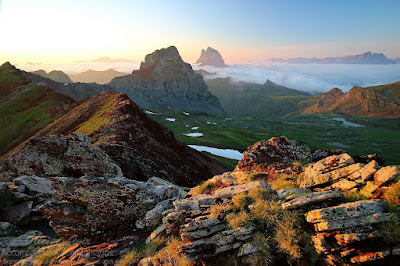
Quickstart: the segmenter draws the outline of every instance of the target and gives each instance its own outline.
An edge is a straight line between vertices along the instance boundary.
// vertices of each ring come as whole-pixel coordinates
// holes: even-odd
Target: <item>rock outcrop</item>
[[[223,67],[227,67],[220,53],[216,50],[210,47],[208,47],[207,50],[202,49],[201,54],[199,58],[196,62],[196,64],[200,64],[200,66],[206,66]]]
[[[172,46],[164,49],[157,50],[151,54],[146,55],[145,60],[142,62],[139,70],[134,70],[130,75],[114,78],[108,85],[112,87],[115,91],[126,93],[133,101],[143,108],[168,109],[176,109],[184,111],[215,113],[223,113],[223,110],[217,98],[210,93],[201,75],[194,72],[191,66],[183,61],[175,47]]]
[[[2,162],[0,168],[3,179],[12,179],[22,175],[34,175],[42,177],[63,176],[79,177],[85,174],[91,173],[106,174],[117,176],[122,176],[121,168],[113,162],[109,155],[100,148],[92,146],[89,137],[85,135],[72,133],[70,136],[58,135],[51,135],[48,137],[36,137],[32,138],[26,143],[25,147]],[[23,183],[25,179],[18,178],[17,181]]]
[[[301,145],[294,140],[290,140],[283,136],[278,138],[274,137],[266,141],[264,140],[256,143],[248,148],[244,155],[243,159],[239,161],[235,171],[266,171],[270,165],[276,163],[285,165],[285,168],[295,162],[310,162],[312,158],[311,150],[305,145]]]
[[[172,202],[187,195],[180,188],[172,184],[162,185],[157,184],[157,179],[152,179],[147,182],[136,181],[120,177],[93,175],[86,175],[80,178],[64,177],[54,177],[50,179],[58,200],[51,200],[40,206],[39,210],[46,216],[55,232],[65,239],[71,241],[86,240],[90,243],[98,244],[106,241],[118,239],[125,236],[127,232],[138,239],[144,234],[145,230],[151,229],[153,225],[157,225],[160,221],[162,212],[173,207]]]

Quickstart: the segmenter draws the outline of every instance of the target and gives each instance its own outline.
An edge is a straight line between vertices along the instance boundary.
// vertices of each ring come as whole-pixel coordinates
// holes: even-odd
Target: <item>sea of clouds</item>
[[[210,72],[215,72],[216,74],[209,77],[210,78],[231,76],[234,81],[244,81],[258,83],[263,83],[268,79],[277,84],[291,88],[314,93],[319,92],[326,92],[335,87],[339,88],[346,92],[354,86],[360,86],[364,87],[392,83],[400,80],[400,64],[382,65],[362,65],[340,64],[288,64],[270,63],[258,63],[238,64],[223,68],[193,66],[194,69],[204,69]]]
[[[297,64],[275,63],[262,63],[235,64],[225,68],[219,68],[193,65],[193,69],[204,69],[210,72],[215,72],[216,74],[209,77],[210,78],[231,76],[234,81],[243,81],[259,83],[263,83],[268,79],[277,84],[291,88],[305,91],[313,93],[321,92],[325,92],[335,87],[339,88],[346,92],[354,86],[371,86],[392,83],[400,80],[400,64],[380,65],[325,64]],[[87,62],[81,63],[74,62],[59,64],[33,64],[17,65],[17,67],[27,71],[34,71],[39,69],[43,69],[48,72],[52,70],[61,70],[66,73],[77,74],[85,71],[91,69],[100,71],[101,70],[113,69],[120,72],[129,73],[140,67],[140,62],[130,62],[108,63]]]

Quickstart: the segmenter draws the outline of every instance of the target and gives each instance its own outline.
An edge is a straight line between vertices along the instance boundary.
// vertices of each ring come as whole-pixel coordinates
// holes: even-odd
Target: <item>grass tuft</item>
[[[400,182],[397,182],[388,189],[388,190],[384,195],[384,199],[390,204],[396,206],[400,206]]]

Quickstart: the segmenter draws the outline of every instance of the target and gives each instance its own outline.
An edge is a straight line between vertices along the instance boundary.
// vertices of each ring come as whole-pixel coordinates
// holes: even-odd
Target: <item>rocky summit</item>
[[[199,58],[196,62],[196,64],[200,64],[200,66],[204,66],[223,67],[227,67],[220,53],[216,50],[210,47],[208,47],[207,50],[202,49],[201,54]]]
[[[161,49],[147,55],[141,65],[139,70],[134,70],[130,75],[114,78],[108,85],[116,91],[126,93],[136,103],[143,108],[168,109],[175,109],[185,111],[194,111],[212,113],[222,113],[223,111],[218,99],[210,93],[201,75],[194,72],[191,66],[182,60],[176,47],[172,46],[167,48]]]
[[[381,166],[377,156],[353,157],[346,153],[322,150],[312,151],[307,147],[285,137],[280,137],[258,142],[250,147],[234,171],[216,175],[190,190],[157,177],[152,177],[144,181],[127,178],[118,158],[108,155],[107,150],[102,148],[101,141],[105,136],[98,138],[91,134],[94,147],[87,136],[75,133],[69,136],[55,135],[33,138],[24,153],[13,155],[14,162],[5,169],[15,173],[13,180],[0,183],[1,209],[0,238],[1,263],[11,265],[211,265],[261,265],[267,263],[274,265],[341,265],[362,264],[397,265],[400,261],[400,211],[400,166]]]

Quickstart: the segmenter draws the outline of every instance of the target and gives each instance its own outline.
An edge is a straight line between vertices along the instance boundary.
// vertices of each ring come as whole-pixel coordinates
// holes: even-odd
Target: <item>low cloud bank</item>
[[[244,64],[232,65],[226,68],[204,67],[194,66],[194,69],[204,69],[211,73],[214,72],[217,74],[209,78],[230,76],[236,81],[243,81],[259,83],[263,83],[268,79],[277,84],[291,88],[309,92],[326,92],[335,87],[339,88],[346,92],[354,86],[360,86],[364,87],[369,86],[392,83],[400,80],[400,64],[384,65],[350,65],[302,64],[303,65],[287,64],[251,63],[253,64]]]
[[[139,68],[140,64],[139,62],[129,62],[107,63],[85,62],[81,63],[73,62],[69,63],[55,64],[46,64],[34,63],[29,62],[25,64],[19,64],[18,67],[26,71],[34,71],[40,69],[42,69],[48,72],[54,70],[61,70],[66,73],[71,74],[78,74],[86,71],[90,69],[93,70],[102,71],[110,69],[113,69],[120,72],[126,73],[130,73],[134,70]]]

